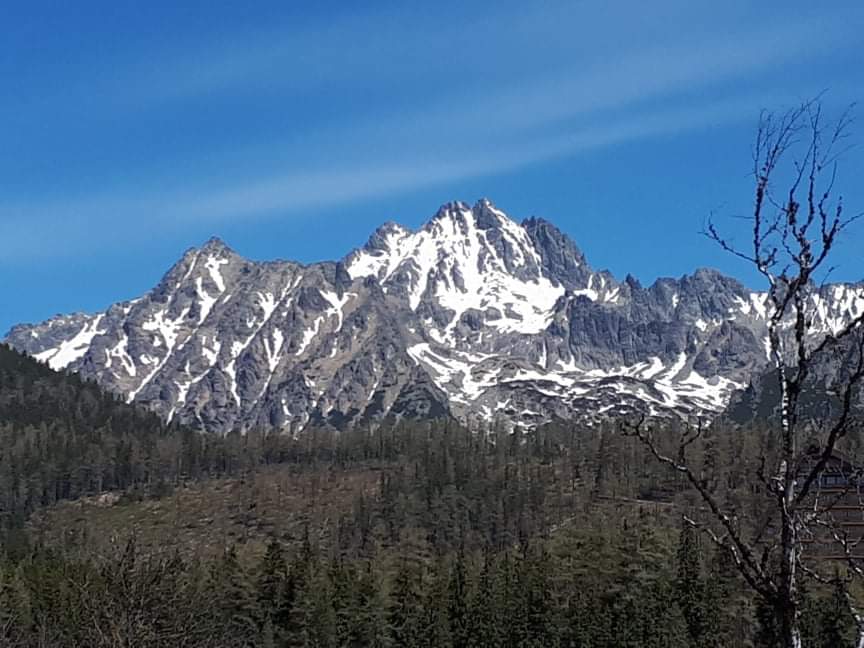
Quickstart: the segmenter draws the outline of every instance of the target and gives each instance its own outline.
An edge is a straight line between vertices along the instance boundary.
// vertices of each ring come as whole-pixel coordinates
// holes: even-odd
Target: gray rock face
[[[830,428],[840,417],[844,409],[847,387],[849,391],[851,415],[859,430],[864,419],[864,385],[850,380],[857,370],[859,361],[859,350],[864,333],[860,330],[838,340],[833,340],[825,347],[824,351],[813,358],[807,379],[798,402],[801,417],[820,421],[821,425]],[[745,389],[734,394],[725,413],[730,420],[740,423],[770,419],[779,420],[781,416],[781,395],[779,373],[775,368],[760,375],[754,376]]]
[[[485,199],[472,207],[460,202],[446,204],[416,233],[391,222],[374,232],[365,246],[336,263],[248,262],[216,238],[186,253],[153,290],[138,299],[114,305],[101,314],[59,316],[41,324],[15,326],[5,341],[56,368],[75,371],[128,398],[145,404],[164,416],[214,432],[262,427],[296,433],[313,424],[340,428],[390,419],[453,416],[465,422],[531,426],[556,418],[596,417],[638,410],[662,416],[717,412],[766,368],[766,297],[712,270],[701,270],[679,279],[661,279],[646,289],[630,276],[620,283],[609,272],[593,270],[577,246],[549,222],[532,217],[519,225]],[[837,284],[814,291],[814,336],[837,328],[864,309],[864,286]]]

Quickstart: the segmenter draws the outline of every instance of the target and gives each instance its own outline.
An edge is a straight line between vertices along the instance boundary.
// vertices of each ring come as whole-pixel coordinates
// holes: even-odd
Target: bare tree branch
[[[702,233],[723,250],[753,266],[768,284],[765,298],[769,311],[765,324],[768,347],[780,394],[780,415],[776,425],[776,455],[770,468],[764,454],[754,469],[754,485],[761,485],[773,501],[773,526],[766,523],[751,542],[745,539],[733,513],[726,510],[687,463],[687,450],[702,434],[702,428],[684,430],[675,458],[660,451],[645,418],[624,425],[624,433],[638,438],[657,460],[683,475],[709,509],[711,523],[684,518],[729,554],[752,589],[770,603],[777,615],[785,648],[800,648],[798,581],[802,575],[826,583],[831,581],[801,559],[804,546],[816,528],[831,528],[834,540],[842,546],[851,566],[853,547],[859,543],[838,532],[833,512],[851,492],[850,479],[841,493],[824,499],[818,487],[839,443],[858,421],[854,413],[855,398],[864,376],[864,313],[850,314],[841,329],[825,331],[814,327],[822,294],[815,282],[842,236],[863,214],[846,217],[842,198],[834,198],[838,159],[851,122],[851,107],[832,123],[826,123],[820,96],[782,114],[762,111],[753,147],[754,197],[749,249],[743,249],[721,233],[710,215]],[[850,371],[841,379],[839,412],[827,410],[823,421],[810,421],[801,403],[821,358],[855,336]],[[864,648],[864,620],[846,587],[849,608],[859,627],[859,647]],[[777,193],[773,184],[782,164],[791,171],[786,192]],[[854,573],[864,578],[862,567],[856,564]],[[805,434],[812,439],[802,448]],[[823,283],[834,269],[829,266]]]

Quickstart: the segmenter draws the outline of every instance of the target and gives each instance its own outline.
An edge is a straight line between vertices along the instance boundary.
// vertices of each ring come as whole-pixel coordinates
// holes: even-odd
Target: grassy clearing
[[[143,552],[176,551],[188,556],[206,557],[219,553],[226,545],[235,544],[243,554],[259,554],[268,538],[276,537],[289,544],[302,540],[307,529],[320,537],[330,532],[340,517],[350,511],[357,497],[363,494],[373,496],[378,487],[380,470],[372,467],[310,471],[287,465],[264,468],[243,478],[215,479],[191,483],[176,489],[162,498],[137,500],[127,495],[115,500],[97,497],[59,503],[34,515],[28,527],[31,537],[50,547],[61,547],[72,552],[107,554],[133,536]]]

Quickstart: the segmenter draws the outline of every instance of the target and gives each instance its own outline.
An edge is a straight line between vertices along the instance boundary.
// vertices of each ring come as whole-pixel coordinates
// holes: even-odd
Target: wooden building
[[[853,556],[864,559],[864,475],[862,469],[841,453],[835,452],[826,465],[805,502],[809,510],[802,511],[805,527],[802,536],[805,555],[815,555],[826,558],[845,559],[843,544],[837,541],[836,536],[845,539]],[[819,458],[819,451],[815,449],[810,451],[801,472],[805,476]]]

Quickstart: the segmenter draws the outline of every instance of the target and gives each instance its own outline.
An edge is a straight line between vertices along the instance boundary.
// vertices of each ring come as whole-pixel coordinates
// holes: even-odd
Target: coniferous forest
[[[0,2],[0,491],[0,648],[864,648],[864,157],[860,156],[864,0],[833,2],[522,2]]]
[[[699,513],[699,500],[682,479],[657,463],[639,442],[622,434],[613,423],[599,426],[550,425],[530,433],[465,429],[450,421],[406,423],[339,433],[322,429],[296,437],[256,433],[209,436],[170,425],[72,375],[58,373],[0,345],[0,515],[3,551],[0,566],[0,646],[151,646],[449,646],[686,647],[778,645],[772,614],[750,593],[726,555],[681,521],[683,513]],[[743,477],[770,438],[755,427],[719,425],[698,444],[711,490],[736,508],[747,525],[759,526],[765,496]],[[852,622],[840,592],[824,586],[803,593],[805,646],[852,646]],[[849,438],[846,451],[856,455],[859,441]],[[677,431],[669,428],[670,449]]]

